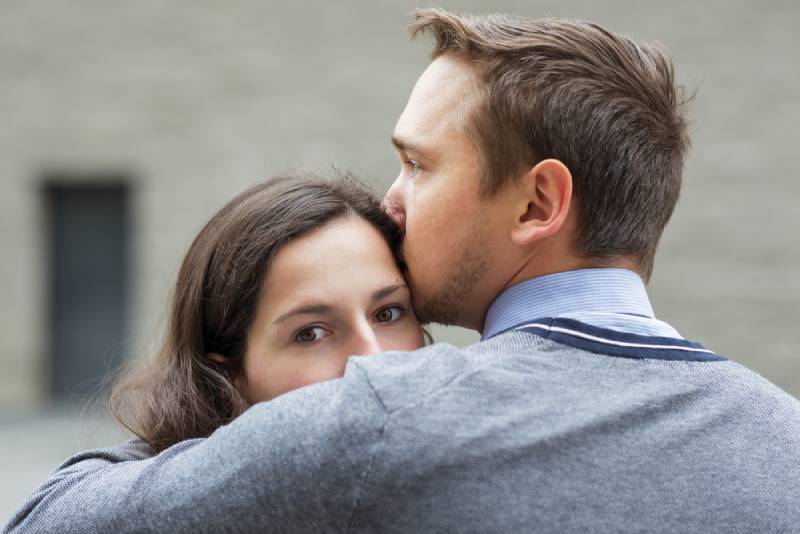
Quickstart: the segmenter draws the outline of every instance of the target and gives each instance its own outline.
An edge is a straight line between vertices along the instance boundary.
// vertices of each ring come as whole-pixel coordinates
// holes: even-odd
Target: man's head
[[[657,243],[678,199],[684,155],[688,144],[683,107],[668,55],[658,47],[640,46],[593,23],[548,19],[528,19],[508,16],[462,17],[439,10],[418,10],[410,33],[429,32],[435,37],[434,60],[418,80],[392,137],[403,163],[402,172],[386,196],[386,205],[407,231],[403,249],[420,319],[480,328],[488,305],[507,286],[530,277],[573,268],[611,265],[630,267],[649,279]]]

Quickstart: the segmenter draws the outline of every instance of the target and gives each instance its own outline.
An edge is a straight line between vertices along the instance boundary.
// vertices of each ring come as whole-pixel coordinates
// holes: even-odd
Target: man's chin
[[[424,287],[415,280],[413,269],[408,274],[408,281],[414,300],[414,306],[418,319],[424,324],[435,323],[450,326],[458,326],[468,328],[476,328],[480,325],[469,324],[467,319],[469,315],[468,303],[474,300],[470,298],[477,285],[484,277],[488,271],[488,263],[487,254],[482,256],[464,255],[463,259],[457,265],[456,270],[443,281],[430,287]]]
[[[431,296],[433,297],[424,300],[420,300],[419,303],[414,306],[417,317],[421,324],[425,325],[433,323],[448,326],[459,326],[459,317],[456,311],[456,307],[450,303],[436,295]]]
[[[407,268],[402,271],[411,295],[411,301],[412,307],[417,318],[421,324],[429,324],[430,321],[423,321],[420,314],[423,311],[425,299],[420,299],[420,294],[419,290],[415,285],[411,276]]]
[[[415,283],[413,275],[405,264],[402,264],[401,271],[405,279],[410,291],[412,307],[419,322],[423,325],[439,322],[434,318],[430,318],[427,312],[430,299],[430,294],[426,292]]]
[[[411,293],[412,305],[419,322],[424,325],[434,323],[449,326],[460,326],[458,322],[460,318],[458,311],[457,298],[452,289],[447,286],[434,290],[419,283],[413,270],[409,268],[404,262],[402,271]]]

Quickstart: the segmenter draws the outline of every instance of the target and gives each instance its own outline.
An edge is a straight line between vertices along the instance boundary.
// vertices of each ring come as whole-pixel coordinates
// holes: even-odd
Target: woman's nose
[[[373,329],[367,324],[362,324],[354,331],[354,338],[351,344],[352,355],[368,355],[378,353],[384,351]]]

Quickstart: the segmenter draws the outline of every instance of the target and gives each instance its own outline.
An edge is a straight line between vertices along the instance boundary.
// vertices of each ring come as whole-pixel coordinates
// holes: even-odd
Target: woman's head
[[[178,275],[165,342],[157,358],[150,366],[120,382],[112,395],[112,410],[126,426],[159,450],[184,439],[203,436],[239,415],[249,406],[307,384],[342,376],[346,359],[353,354],[367,354],[385,350],[411,350],[422,345],[421,329],[411,309],[410,295],[392,253],[398,230],[380,208],[378,200],[348,177],[330,180],[307,174],[277,177],[247,190],[232,200],[208,222],[189,248]]]

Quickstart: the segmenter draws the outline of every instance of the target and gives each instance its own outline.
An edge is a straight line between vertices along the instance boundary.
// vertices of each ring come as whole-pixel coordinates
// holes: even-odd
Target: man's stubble
[[[421,323],[435,323],[446,325],[464,326],[463,317],[475,287],[488,273],[491,261],[484,231],[477,230],[466,234],[460,247],[459,258],[446,278],[442,286],[426,301],[417,305],[416,312]]]

